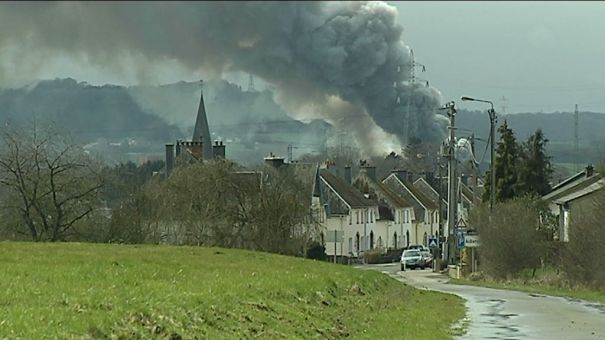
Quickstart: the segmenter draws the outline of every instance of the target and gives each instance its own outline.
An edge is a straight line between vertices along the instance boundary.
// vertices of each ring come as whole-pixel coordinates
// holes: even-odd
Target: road
[[[432,290],[455,294],[466,300],[468,325],[466,334],[457,339],[570,339],[605,339],[605,305],[572,299],[513,291],[460,285],[448,284],[448,277],[428,270],[409,270],[401,273],[398,263],[386,265],[365,265],[358,268],[380,271],[416,288]]]

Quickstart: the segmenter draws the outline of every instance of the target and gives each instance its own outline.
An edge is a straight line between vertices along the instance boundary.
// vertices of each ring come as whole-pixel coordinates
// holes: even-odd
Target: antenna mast
[[[575,172],[579,171],[578,157],[579,149],[579,133],[578,129],[579,123],[579,117],[578,106],[579,105],[575,104],[574,119],[574,144],[575,166]]]

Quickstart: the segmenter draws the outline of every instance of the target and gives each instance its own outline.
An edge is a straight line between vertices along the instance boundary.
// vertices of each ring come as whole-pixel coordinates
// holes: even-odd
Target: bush
[[[364,253],[364,257],[365,263],[370,264],[374,264],[381,263],[380,260],[382,256],[382,254],[379,250],[373,249],[374,250],[369,250]]]
[[[320,260],[326,260],[327,256],[325,252],[325,248],[321,243],[317,242],[312,242],[307,250],[307,258],[311,259]]]
[[[605,191],[583,201],[579,200],[571,206],[571,217],[569,235],[569,242],[565,245],[562,258],[562,265],[565,272],[571,281],[584,284],[595,287],[605,287]]]
[[[540,264],[543,253],[542,246],[543,236],[539,230],[539,211],[534,202],[526,199],[517,199],[498,204],[494,208],[490,218],[489,208],[485,205],[478,207],[471,212],[470,224],[477,227],[481,241],[481,246],[479,254],[482,267],[486,274],[496,278],[505,278],[513,276],[526,268],[537,268]]]

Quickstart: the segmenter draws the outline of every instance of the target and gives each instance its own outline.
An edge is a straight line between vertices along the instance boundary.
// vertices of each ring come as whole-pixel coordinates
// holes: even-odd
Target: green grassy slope
[[[441,339],[450,337],[450,325],[464,316],[463,300],[450,295],[416,290],[377,272],[357,270],[349,267],[257,252],[215,248],[81,244],[39,244],[2,242],[0,246],[0,337],[43,338],[185,338],[338,338],[348,336],[355,338],[406,338]]]

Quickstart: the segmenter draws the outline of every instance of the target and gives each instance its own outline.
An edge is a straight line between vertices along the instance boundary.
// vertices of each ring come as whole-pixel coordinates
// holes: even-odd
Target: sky
[[[414,51],[416,61],[426,66],[426,72],[418,75],[440,90],[445,100],[455,100],[458,107],[481,110],[489,104],[460,102],[459,97],[466,96],[490,100],[496,105],[496,111],[501,112],[504,103],[506,113],[535,112],[571,112],[577,103],[580,111],[605,112],[605,41],[602,36],[605,31],[605,2],[522,2],[478,2],[421,2],[412,1],[408,2],[388,2],[398,8],[400,21],[404,27],[404,40]]]
[[[426,73],[417,72],[417,76],[428,81],[441,92],[444,101],[456,100],[457,107],[480,110],[488,108],[484,104],[459,101],[461,95],[494,101],[498,113],[540,112],[570,112],[577,103],[581,111],[605,112],[605,42],[602,35],[605,30],[605,2],[489,2],[389,1],[399,12],[398,20],[404,26],[403,41],[413,49],[417,62],[426,65]],[[137,67],[123,67],[120,72],[58,54],[37,56],[33,50],[28,53],[29,62],[37,59],[35,75],[39,78],[71,77],[94,84],[108,83],[130,85],[142,80],[130,70]],[[174,82],[180,80],[196,80],[207,75],[184,69],[172,60],[156,63],[147,82],[156,84]],[[3,52],[15,65],[13,73],[5,72],[2,76],[16,84],[34,80],[22,78],[24,66],[18,66],[23,57],[7,48]],[[223,77],[247,86],[248,74],[232,73]],[[256,88],[263,87],[262,79],[256,79]],[[126,59],[126,66],[133,59]]]

